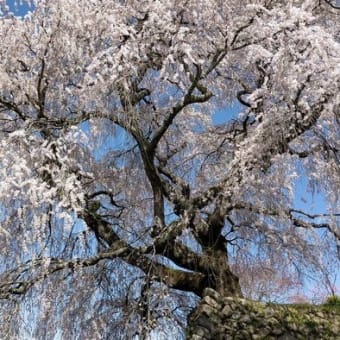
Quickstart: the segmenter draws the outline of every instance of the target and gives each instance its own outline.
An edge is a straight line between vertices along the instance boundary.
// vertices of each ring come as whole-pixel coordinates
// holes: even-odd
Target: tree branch
[[[184,97],[183,102],[179,103],[173,107],[171,112],[165,119],[162,125],[154,132],[148,149],[152,152],[154,152],[159,142],[170,126],[173,122],[177,115],[187,106],[191,104],[198,103],[202,103],[208,101],[213,95],[206,87],[199,83],[201,79],[201,72],[198,68],[197,71],[196,76],[192,78],[192,83],[187,93]],[[193,95],[193,91],[196,89],[200,91],[201,95]]]

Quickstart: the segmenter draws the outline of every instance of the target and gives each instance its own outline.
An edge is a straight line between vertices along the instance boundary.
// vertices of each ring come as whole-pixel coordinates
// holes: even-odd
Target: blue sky
[[[10,10],[15,16],[19,16],[21,17],[25,15],[30,9],[30,8],[26,3],[22,3],[22,1],[18,0],[7,0],[7,5],[9,6]]]

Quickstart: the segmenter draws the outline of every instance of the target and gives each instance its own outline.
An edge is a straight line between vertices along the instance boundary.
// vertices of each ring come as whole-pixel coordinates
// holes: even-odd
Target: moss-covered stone
[[[239,298],[223,297],[210,289],[205,293],[209,298],[203,298],[201,303],[189,317],[189,324],[187,332],[187,339],[197,339],[196,335],[203,339],[282,339],[310,339],[320,340],[327,339],[332,340],[340,339],[340,305],[336,303],[327,303],[323,305],[297,304],[267,304]]]

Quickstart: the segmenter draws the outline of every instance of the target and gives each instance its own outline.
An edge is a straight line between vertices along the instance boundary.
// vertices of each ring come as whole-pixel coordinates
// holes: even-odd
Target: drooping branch
[[[293,213],[294,213],[298,214],[303,215],[310,219],[314,219],[322,217],[326,217],[331,218],[336,217],[340,217],[340,213],[336,213],[328,214],[330,213],[318,214],[311,214],[299,209],[291,209],[289,210],[289,214],[291,217]]]
[[[340,232],[333,224],[325,222],[320,222],[318,223],[309,221],[321,218],[327,219],[326,218],[330,219],[336,217],[340,217],[340,213],[332,213],[314,214],[308,213],[300,209],[293,209],[287,210],[280,208],[281,209],[276,209],[255,205],[248,202],[235,202],[233,209],[242,210],[257,214],[261,216],[270,216],[278,218],[284,218],[292,224],[293,226],[310,230],[315,229],[325,229],[333,236],[335,243],[336,241],[339,256],[340,258]],[[306,219],[298,218],[297,219],[296,215],[304,216]]]
[[[325,3],[335,9],[340,10],[340,5],[338,3],[334,4],[332,0],[324,0]]]
[[[6,299],[11,298],[12,295],[21,295],[26,293],[34,285],[44,280],[54,273],[67,269],[73,269],[71,270],[92,266],[104,259],[111,259],[115,257],[121,256],[128,250],[124,247],[118,249],[106,251],[87,259],[77,259],[67,260],[48,258],[43,258],[29,261],[22,267],[17,268],[1,275],[0,294],[0,299]],[[26,277],[29,271],[34,271],[29,279],[21,278],[22,275]]]
[[[16,113],[24,122],[27,118],[20,108],[13,102],[11,102],[3,98],[0,98],[0,108],[2,107],[10,111],[12,111]]]
[[[30,261],[25,264],[24,268],[18,268],[10,272],[2,274],[0,288],[0,299],[8,299],[15,295],[23,295],[36,284],[48,278],[53,274],[67,269],[78,270],[95,265],[100,261],[113,259],[118,257],[128,263],[141,269],[153,280],[165,283],[168,287],[185,291],[190,291],[201,296],[206,285],[206,276],[198,272],[191,272],[174,269],[159,263],[155,262],[139,251],[128,246],[123,246],[123,242],[112,243],[112,248],[99,253],[95,256],[84,259],[75,259],[69,260],[45,258]]]

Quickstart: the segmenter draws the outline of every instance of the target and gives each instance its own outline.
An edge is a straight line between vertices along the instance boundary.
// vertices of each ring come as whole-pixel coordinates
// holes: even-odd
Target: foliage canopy
[[[99,338],[145,336],[153,331],[174,334],[185,326],[185,314],[207,286],[225,295],[241,295],[238,277],[246,284],[254,264],[260,265],[253,275],[269,280],[263,273],[272,272],[293,282],[296,274],[324,271],[338,262],[340,243],[339,217],[340,49],[340,11],[335,1],[251,0],[170,0],[164,1],[142,0],[36,0],[34,11],[21,20],[8,15],[4,0],[0,2],[3,15],[0,20],[0,179],[0,242],[1,246],[0,287],[1,337],[12,336],[19,322],[21,333],[52,339],[56,334],[65,338]],[[328,203],[328,212],[317,214],[297,209],[294,203],[294,186],[301,177],[307,178],[311,188],[322,190]],[[227,117],[230,105],[241,107],[239,117]],[[218,125],[212,118],[217,109],[226,114]]]

